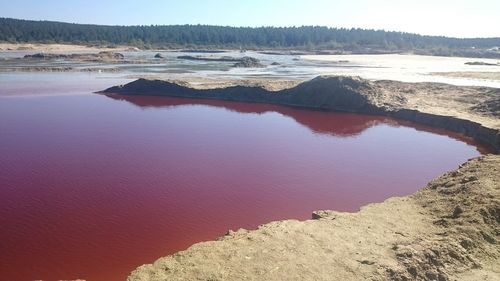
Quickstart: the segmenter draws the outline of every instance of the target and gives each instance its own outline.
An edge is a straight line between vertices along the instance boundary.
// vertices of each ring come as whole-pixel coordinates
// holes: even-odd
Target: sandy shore
[[[500,155],[490,154],[470,161],[455,170],[441,176],[413,195],[400,198],[391,198],[382,203],[368,205],[356,213],[341,213],[333,211],[318,211],[312,214],[312,220],[302,221],[290,220],[273,222],[261,226],[256,230],[243,230],[231,231],[217,241],[198,243],[186,250],[137,268],[129,277],[129,281],[158,280],[499,280],[500,249],[498,245],[500,233]],[[498,152],[500,121],[500,93],[498,88],[474,87],[463,87],[434,83],[408,83],[393,81],[372,81],[350,77],[319,77],[300,84],[291,82],[288,88],[278,84],[274,92],[253,82],[224,85],[193,85],[193,81],[183,83],[145,80],[141,79],[121,87],[110,88],[106,92],[124,95],[161,95],[274,103],[324,109],[386,115],[459,132],[487,142]]]
[[[131,47],[125,46],[119,46],[111,48],[109,47],[100,47],[83,45],[67,44],[43,44],[21,43],[0,43],[0,50],[10,50],[29,51],[33,51],[47,53],[72,53],[89,52],[112,51],[123,51],[131,49]]]
[[[459,72],[435,72],[431,73],[432,75],[441,76],[451,77],[466,78],[480,79],[493,80],[499,80],[500,82],[500,66],[498,72],[483,72],[485,71],[477,72],[465,72],[467,71]]]

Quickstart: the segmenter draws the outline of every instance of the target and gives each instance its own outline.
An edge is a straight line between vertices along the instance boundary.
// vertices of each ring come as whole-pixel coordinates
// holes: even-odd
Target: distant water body
[[[280,219],[309,219],[312,211],[320,209],[355,211],[366,204],[413,193],[439,174],[452,169],[469,158],[480,155],[483,150],[472,141],[450,133],[384,117],[314,111],[271,105],[156,97],[127,97],[98,95],[90,93],[125,81],[117,78],[105,79],[91,75],[71,74],[0,74],[0,271],[2,280],[36,280],[85,279],[91,281],[125,280],[127,274],[137,266],[186,248],[194,243],[222,236],[228,229],[255,228],[260,224]]]
[[[197,53],[188,53],[173,51],[161,51],[124,52],[125,60],[131,60],[135,63],[76,62],[71,60],[4,60],[0,65],[0,72],[17,67],[43,67],[100,68],[110,68],[118,70],[121,75],[134,77],[141,76],[146,76],[171,79],[207,78],[212,79],[260,79],[264,78],[281,79],[311,79],[320,75],[336,75],[359,76],[366,79],[385,80],[394,80],[408,82],[434,82],[465,86],[483,86],[500,88],[500,66],[494,66],[500,61],[495,59],[467,58],[392,54],[380,55],[305,55],[307,56],[266,54],[250,51],[242,53],[238,51],[230,51],[215,54]],[[261,68],[234,68],[232,62],[195,61],[178,58],[183,55],[213,57],[229,56],[233,58],[247,56],[258,58],[265,67]],[[0,51],[0,58],[20,58],[27,54],[33,54],[38,51]],[[467,65],[466,63],[476,61],[487,63],[494,65]],[[159,52],[165,58],[161,60],[153,58]],[[474,73],[489,74],[475,77]],[[463,73],[468,73],[464,78]]]

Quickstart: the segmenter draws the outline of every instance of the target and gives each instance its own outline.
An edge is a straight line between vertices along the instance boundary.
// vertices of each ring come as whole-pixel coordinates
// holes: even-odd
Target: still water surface
[[[272,220],[289,219],[308,219],[313,210],[324,209],[355,211],[365,204],[415,192],[433,178],[480,153],[474,143],[453,134],[383,117],[313,111],[270,105],[155,97],[123,97],[99,95],[90,93],[121,82],[116,79],[99,79],[86,75],[39,76],[3,74],[0,93],[0,280],[34,280],[85,279],[91,281],[125,280],[128,273],[140,264],[153,262],[156,258],[184,249],[196,242],[217,238],[229,229],[252,228]]]

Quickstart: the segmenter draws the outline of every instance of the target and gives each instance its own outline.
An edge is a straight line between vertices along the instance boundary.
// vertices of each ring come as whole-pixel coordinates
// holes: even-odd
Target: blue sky
[[[115,25],[184,24],[204,24],[242,26],[284,26],[321,25],[335,27],[355,27],[401,31],[432,35],[442,35],[460,37],[500,37],[500,0],[415,0],[411,1],[397,0],[278,0],[253,0],[249,1],[227,0],[210,1],[206,0],[141,0],[107,0],[42,0],[0,0],[0,17],[11,17],[15,18]]]

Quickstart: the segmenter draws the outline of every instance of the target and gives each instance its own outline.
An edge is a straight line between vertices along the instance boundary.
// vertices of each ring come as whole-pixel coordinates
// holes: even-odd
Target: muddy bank
[[[272,91],[260,86],[251,86],[241,85],[213,88],[191,87],[191,85],[164,81],[140,79],[123,86],[112,87],[103,91],[105,93],[113,93],[129,95],[151,95],[219,99],[236,101],[269,103],[318,109],[384,115],[411,121],[426,125],[447,129],[473,138],[487,145],[495,152],[500,151],[500,121],[498,117],[500,110],[500,89],[481,87],[463,87],[433,83],[408,83],[393,81],[371,81],[355,77],[343,77],[339,76],[327,77],[319,77],[299,84],[293,87]]]
[[[384,202],[365,206],[358,213],[343,213],[332,211],[318,211],[313,214],[313,220],[302,221],[290,220],[274,222],[260,226],[257,230],[244,230],[230,231],[217,241],[198,243],[186,250],[173,255],[161,258],[154,263],[139,267],[128,277],[129,281],[156,280],[332,280],[332,276],[337,280],[497,280],[500,276],[497,265],[500,258],[500,250],[498,246],[500,214],[500,158],[497,154],[470,160],[455,171],[447,173],[428,184],[424,189],[411,196],[389,199]]]

